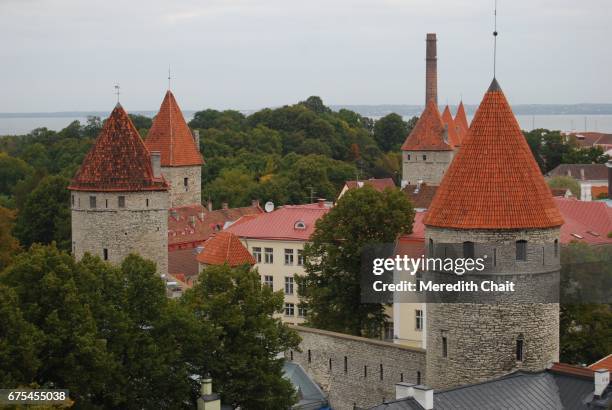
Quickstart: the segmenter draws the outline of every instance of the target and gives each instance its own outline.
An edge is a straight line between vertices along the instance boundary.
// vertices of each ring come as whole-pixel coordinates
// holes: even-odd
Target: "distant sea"
[[[594,131],[608,133],[612,133],[612,111],[607,103],[603,108],[594,109],[592,105],[574,105],[568,110],[568,106],[540,105],[536,106],[528,105],[513,107],[518,121],[522,129],[527,131],[537,128],[566,131]],[[26,134],[36,128],[46,127],[51,130],[59,131],[75,120],[85,124],[88,116],[94,115],[103,118],[107,117],[109,112],[61,112],[57,113],[0,113],[0,135],[19,135]],[[395,111],[407,119],[420,113],[421,107],[417,106],[370,106],[330,106],[335,110],[343,108],[354,110],[362,115],[376,119]],[[157,113],[153,111],[137,111],[133,113],[152,117]],[[194,111],[185,109],[184,114],[187,121],[193,118]],[[466,105],[469,120],[471,120],[475,107]],[[247,116],[254,110],[243,111]],[[455,113],[455,107],[451,107],[451,111]]]

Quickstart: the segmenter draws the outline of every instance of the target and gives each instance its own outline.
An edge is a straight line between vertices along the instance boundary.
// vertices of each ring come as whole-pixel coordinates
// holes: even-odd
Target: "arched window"
[[[516,260],[521,261],[526,261],[527,259],[527,241],[525,240],[520,240],[516,241]]]

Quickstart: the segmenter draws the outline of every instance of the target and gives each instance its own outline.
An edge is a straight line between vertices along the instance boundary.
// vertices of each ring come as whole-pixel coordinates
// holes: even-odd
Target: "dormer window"
[[[304,230],[306,229],[306,225],[304,221],[300,220],[297,220],[294,225],[294,229],[299,230]]]

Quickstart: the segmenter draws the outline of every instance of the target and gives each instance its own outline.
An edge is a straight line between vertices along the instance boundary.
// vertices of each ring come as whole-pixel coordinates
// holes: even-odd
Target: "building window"
[[[121,208],[125,208],[125,196],[119,196],[118,199],[118,207]]]
[[[290,353],[290,360],[293,361],[294,360],[293,355],[293,350],[291,350]]]
[[[103,260],[108,260],[108,250],[109,249],[105,248],[103,250]]]
[[[286,296],[287,295],[293,295],[294,291],[294,278],[292,277],[285,277],[285,288],[284,288]]]
[[[261,263],[262,259],[261,252],[261,247],[253,247],[252,250],[252,254],[257,263]]]
[[[97,205],[96,202],[96,197],[94,196],[90,196],[89,198],[90,208],[95,209]]]
[[[299,266],[303,266],[304,262],[304,259],[303,250],[299,249],[297,251],[297,265]]]
[[[273,276],[271,275],[265,275],[264,278],[264,285],[269,287],[269,288],[273,290]]]
[[[188,186],[189,186],[188,182],[188,178],[186,176],[183,181],[184,185],[185,191],[188,191]]]
[[[284,252],[284,261],[285,265],[293,265],[294,259],[294,250],[292,249],[285,249]]]
[[[285,303],[284,306],[284,315],[287,316],[294,316],[295,312],[294,313],[295,307],[296,306],[292,303]]]
[[[348,371],[348,360],[347,356],[344,356],[344,373],[346,374]]]
[[[411,159],[411,155],[409,154],[407,154],[407,160],[410,161]]]
[[[463,254],[464,258],[474,258],[475,253],[474,250],[474,243],[469,241],[465,241],[467,242],[463,242]]]
[[[558,257],[559,251],[559,243],[558,239],[555,239],[554,244],[554,256],[557,257]]]
[[[298,316],[301,317],[306,317],[307,315],[308,310],[307,305],[303,304],[299,304],[298,307]]]
[[[446,358],[447,356],[448,358],[448,342],[447,337],[443,336],[442,339],[442,357]]]
[[[400,382],[404,382],[404,377],[403,373],[400,373]]]
[[[522,261],[526,261],[527,259],[527,241],[523,240],[518,240],[520,241],[516,241],[516,260]]]
[[[418,331],[422,331],[424,322],[423,319],[423,310],[417,309],[415,311],[415,329]]]
[[[417,385],[420,385],[421,383],[421,372],[419,371],[417,371],[417,375],[416,380]]]
[[[264,262],[267,264],[272,264],[273,262],[273,249],[271,248],[264,248]]]
[[[367,369],[367,365],[364,365],[364,378],[367,378],[367,372],[368,374]]]
[[[312,359],[311,351],[309,348],[307,352],[308,354],[308,363],[311,363]]]
[[[428,160],[427,159],[427,155],[422,155],[423,162],[424,161]]]
[[[383,330],[384,334],[383,336],[385,340],[390,340],[394,339],[394,326],[393,322],[385,322],[384,324],[384,328]]]
[[[430,238],[428,242],[429,246],[428,247],[428,252],[430,257],[434,257],[434,243],[433,239]]]
[[[108,199],[105,199],[105,208],[108,208]]]
[[[146,207],[149,207],[149,200],[147,197],[146,202]]]
[[[329,372],[333,371],[332,370],[332,358],[329,358],[328,363]]]
[[[521,361],[521,363],[524,359],[524,339],[522,335],[521,335],[517,338],[516,343],[516,361]]]

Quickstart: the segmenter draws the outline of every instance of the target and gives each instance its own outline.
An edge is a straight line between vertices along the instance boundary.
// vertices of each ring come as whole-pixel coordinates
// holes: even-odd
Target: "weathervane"
[[[498,34],[497,27],[497,0],[495,0],[494,9],[494,29],[493,33],[494,39],[494,59],[493,63],[494,79],[496,76],[496,43]]]
[[[116,89],[115,93],[117,97],[117,103],[121,102],[120,101],[120,86],[118,83],[114,85],[115,91]]]

